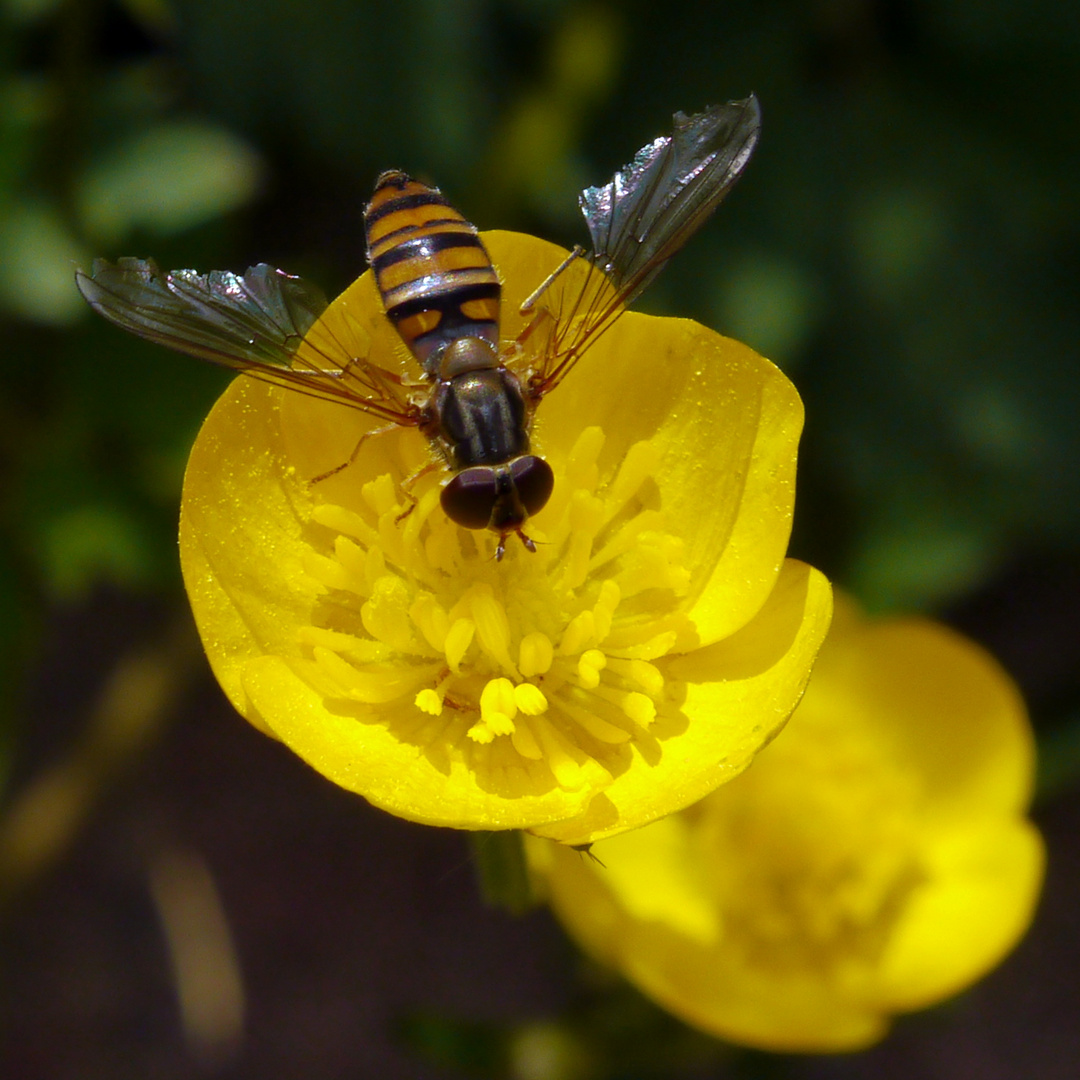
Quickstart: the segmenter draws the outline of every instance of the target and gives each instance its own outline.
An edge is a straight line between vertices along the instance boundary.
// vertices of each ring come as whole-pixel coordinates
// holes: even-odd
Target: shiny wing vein
[[[547,393],[563,378],[584,352],[620,315],[707,220],[738,179],[752,155],[760,130],[760,109],[755,96],[727,103],[690,116],[675,113],[673,133],[649,143],[605,185],[585,189],[578,200],[592,239],[591,273],[568,304],[565,290],[554,299],[556,327],[544,366],[533,381],[539,394]]]
[[[317,398],[339,402],[402,424],[417,424],[418,412],[394,375],[352,354],[344,344],[327,332],[319,333],[317,344],[309,334],[328,304],[318,287],[263,263],[241,275],[223,270],[200,274],[192,270],[161,271],[152,260],[122,258],[115,264],[95,259],[91,275],[77,270],[76,283],[87,302],[106,319],[136,335],[178,351]],[[325,368],[302,355],[309,350],[327,363]],[[303,352],[297,351],[308,335]]]

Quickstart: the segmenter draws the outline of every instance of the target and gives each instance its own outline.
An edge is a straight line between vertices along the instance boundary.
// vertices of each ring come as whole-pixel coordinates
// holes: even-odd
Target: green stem
[[[493,832],[478,831],[470,834],[474,862],[481,894],[487,905],[504,910],[514,915],[522,915],[536,905],[537,901],[532,892],[524,851],[523,834],[515,830]]]

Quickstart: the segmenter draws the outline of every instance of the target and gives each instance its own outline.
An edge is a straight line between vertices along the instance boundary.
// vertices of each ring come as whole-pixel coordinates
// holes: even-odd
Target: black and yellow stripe
[[[435,189],[412,179],[404,173],[394,170],[381,173],[365,213],[368,256],[387,314],[414,355],[427,367],[428,358],[455,339],[468,336],[484,338],[498,347],[500,283],[476,229]]]

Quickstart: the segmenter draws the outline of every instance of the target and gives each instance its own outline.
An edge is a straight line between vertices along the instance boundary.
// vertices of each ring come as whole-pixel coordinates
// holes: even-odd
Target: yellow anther
[[[605,517],[603,502],[587,491],[579,488],[572,493],[567,519],[570,527],[569,542],[566,551],[562,576],[564,587],[576,590],[585,580],[588,574],[594,539],[604,523]]]
[[[524,635],[519,644],[519,660],[518,665],[520,674],[526,678],[544,674],[550,669],[553,660],[554,650],[551,640],[545,633],[534,631]]]
[[[335,539],[334,548],[334,553],[337,560],[350,577],[352,589],[368,593],[368,581],[366,572],[367,560],[367,552],[348,536],[340,535]]]
[[[361,493],[364,500],[375,513],[381,516],[394,508],[397,504],[395,484],[389,474],[383,474],[362,486]]]
[[[461,554],[457,528],[443,527],[436,526],[430,530],[424,543],[424,557],[431,567],[445,573],[451,573],[460,562]]]
[[[602,585],[595,605],[593,609],[596,627],[597,643],[605,641],[610,631],[614,613],[618,606],[621,599],[621,591],[617,583],[611,579],[605,579]]]
[[[512,720],[517,712],[517,705],[515,697],[514,686],[509,679],[502,677],[488,680],[481,694],[480,701],[480,707],[481,715],[490,722],[491,715],[501,714]]]
[[[599,476],[596,462],[605,440],[603,429],[593,426],[584,429],[575,441],[564,468],[567,481],[573,488],[584,488],[590,491],[596,488]]]
[[[411,550],[416,543],[423,526],[438,503],[441,492],[437,486],[425,492],[403,522],[402,538],[403,546],[407,551]]]
[[[437,692],[431,688],[427,688],[420,691],[416,696],[414,702],[417,708],[426,713],[433,716],[437,716],[441,715],[443,707],[443,703]]]
[[[648,440],[642,440],[630,447],[621,464],[617,476],[608,489],[607,500],[611,513],[619,508],[636,493],[647,477],[655,472],[659,464],[659,456],[656,450]]]
[[[378,548],[381,556],[388,555],[393,562],[400,566],[405,560],[404,550],[402,544],[399,519],[402,507],[399,503],[394,503],[388,510],[380,515],[378,523],[379,535]]]
[[[635,659],[611,659],[608,664],[612,671],[638,686],[649,695],[655,696],[662,692],[664,685],[664,676],[656,666],[643,660]]]
[[[587,689],[592,689],[599,685],[600,679],[600,673],[607,664],[607,657],[599,649],[588,649],[580,656],[577,669],[582,685]]]
[[[664,525],[663,513],[655,510],[643,510],[621,526],[606,544],[591,557],[589,566],[590,572],[594,572],[619,556],[636,551],[643,533]]]
[[[472,594],[471,610],[478,638],[482,648],[502,667],[513,674],[518,672],[509,652],[510,638],[509,624],[503,604],[495,598],[489,586],[480,586]]]
[[[623,712],[632,720],[645,728],[652,723],[656,715],[656,708],[654,702],[646,695],[636,692],[630,692],[623,698],[622,705]]]
[[[683,544],[681,540],[669,534],[650,530],[639,534],[636,546],[624,561],[623,569],[619,576],[625,592],[630,596],[650,588],[669,588],[678,595],[685,591],[689,581],[689,570],[681,564]]]
[[[306,550],[303,556],[303,570],[305,574],[316,581],[326,589],[348,589],[354,587],[354,579],[337,560]]]
[[[366,638],[355,637],[346,649],[341,650],[348,660],[354,663],[363,664],[379,663],[396,660],[396,650],[384,643]]]
[[[370,598],[361,606],[361,618],[365,628],[371,636],[403,652],[415,651],[416,643],[412,623],[408,615],[410,590],[402,580],[394,575],[385,574],[374,582]]]
[[[578,438],[564,467],[566,487],[550,532],[549,559],[528,559],[531,581],[490,559],[493,537],[454,526],[439,509],[440,489],[433,477],[418,481],[407,521],[400,518],[405,501],[388,474],[363,485],[358,511],[329,506],[316,509],[314,520],[332,531],[333,551],[308,556],[309,576],[329,594],[324,623],[298,635],[313,685],[326,697],[361,702],[368,715],[394,715],[385,705],[405,706],[410,740],[460,739],[463,726],[473,749],[469,766],[478,772],[551,769],[557,785],[570,793],[605,779],[608,762],[622,762],[617,748],[633,741],[655,718],[664,688],[663,668],[650,663],[682,642],[682,618],[672,605],[671,592],[686,588],[682,541],[669,532],[664,513],[641,494],[657,467],[658,453],[648,441],[635,444],[613,468],[599,461],[606,440],[600,427],[589,427]],[[669,590],[654,603],[623,602],[657,585]]]
[[[300,627],[297,633],[298,644],[309,646],[321,646],[328,650],[341,655],[353,664],[364,664],[379,663],[396,658],[396,651],[381,642],[347,633],[309,625]]]
[[[310,625],[305,625],[300,627],[297,633],[297,639],[300,644],[314,646],[321,646],[336,652],[342,652],[347,650],[358,642],[367,639],[358,639],[353,635]]]
[[[514,698],[517,708],[523,713],[530,716],[540,715],[548,709],[549,705],[546,697],[538,687],[531,683],[521,683],[514,687]]]
[[[313,657],[323,672],[331,677],[341,689],[341,696],[369,704],[384,704],[415,690],[417,684],[430,678],[430,672],[414,668],[395,666],[381,667],[374,670],[357,668],[333,651],[316,645],[312,651]]]
[[[374,545],[367,550],[364,568],[364,578],[369,592],[373,590],[378,580],[386,574],[386,564],[382,546]]]
[[[569,518],[571,527],[575,533],[582,532],[587,533],[590,537],[594,536],[604,523],[605,517],[604,504],[599,498],[582,489],[578,489],[573,492],[570,505]]]
[[[602,742],[615,745],[627,742],[632,737],[628,731],[602,719],[586,709],[576,705],[567,705],[566,712],[592,736]]]
[[[544,760],[554,775],[558,784],[566,790],[579,790],[586,781],[586,772],[571,754],[566,743],[546,719],[538,719],[533,721],[533,730],[542,751]]]
[[[447,633],[445,643],[445,655],[448,664],[453,671],[457,672],[460,664],[472,642],[475,631],[475,624],[469,618],[459,618],[450,627]]]
[[[335,687],[334,695],[340,697],[350,697],[353,686],[353,678],[357,671],[335,652],[322,646],[315,646],[311,652],[321,674],[330,679]]]
[[[484,722],[494,735],[510,735],[517,729],[514,721],[510,716],[498,711],[487,714],[484,718]]]
[[[568,623],[560,640],[558,651],[563,655],[573,655],[582,651],[592,645],[595,639],[595,618],[591,609],[581,612]]]
[[[421,590],[411,606],[409,612],[410,617],[432,648],[439,652],[444,652],[449,628],[449,620],[445,611],[432,594]]]
[[[581,686],[586,689],[594,689],[600,684],[600,675],[599,671],[590,667],[579,659],[577,672]]]
[[[511,736],[511,742],[517,752],[529,760],[540,760],[543,756],[543,751],[536,739],[529,724],[520,720],[515,724],[515,729]]]
[[[312,520],[316,523],[322,525],[335,532],[347,535],[369,545],[377,540],[377,534],[370,524],[355,512],[333,504],[321,504],[312,510]]]
[[[480,720],[467,730],[467,736],[474,741],[481,744],[489,744],[494,740],[495,734],[490,728],[485,720]]]
[[[581,661],[598,671],[604,669],[607,665],[607,657],[600,649],[590,649],[582,654]]]
[[[662,657],[668,654],[674,647],[678,639],[678,633],[674,631],[665,631],[650,637],[640,636],[635,629],[629,629],[624,633],[619,635],[619,642],[608,642],[606,648],[609,655],[616,655],[626,658],[650,660]]]

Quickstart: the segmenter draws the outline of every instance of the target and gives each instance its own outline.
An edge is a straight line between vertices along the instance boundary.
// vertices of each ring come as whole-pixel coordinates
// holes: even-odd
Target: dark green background
[[[1080,1058],[1077,918],[1080,734],[1079,174],[1080,6],[1051,0],[820,0],[804,3],[574,3],[569,0],[416,0],[412,4],[339,0],[20,0],[0,12],[0,725],[8,815],[0,827],[0,867],[7,867],[0,1073],[25,1077],[509,1077],[508,1046],[541,1023],[570,1063],[551,1080],[646,1077],[1071,1077]],[[1039,814],[1052,848],[1048,894],[1032,936],[1000,971],[957,1003],[907,1022],[882,1048],[856,1058],[794,1060],[736,1053],[683,1030],[626,990],[581,970],[544,914],[517,923],[478,908],[461,838],[389,821],[327,785],[233,717],[191,652],[173,539],[185,452],[225,377],[128,337],[88,315],[71,282],[73,264],[97,255],[153,255],[165,266],[238,268],[264,260],[315,279],[332,295],[363,270],[362,208],[377,172],[396,165],[435,182],[479,226],[523,229],[568,244],[585,239],[574,197],[670,126],[670,113],[756,91],[765,121],[759,152],[727,204],[643,300],[649,310],[691,316],[757,347],[791,374],[808,406],[793,549],[876,610],[935,612],[991,647],[1023,685],[1043,744]],[[231,1058],[199,1063],[183,1040],[145,874],[161,848],[196,850],[214,873],[236,937],[249,995],[246,1045]],[[147,647],[176,681],[170,702],[124,741],[103,737],[94,713],[112,671]],[[67,825],[38,861],[2,846],[35,783],[70,776]]]

